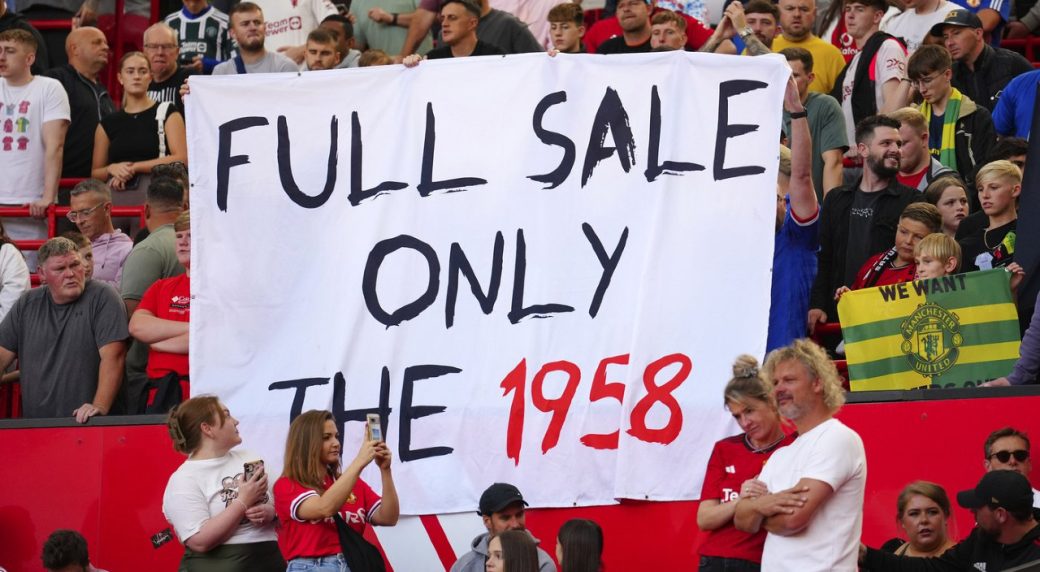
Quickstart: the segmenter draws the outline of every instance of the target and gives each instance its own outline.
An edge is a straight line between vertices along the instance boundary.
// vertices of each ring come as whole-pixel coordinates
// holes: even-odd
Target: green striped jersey
[[[231,58],[233,47],[228,34],[229,20],[227,14],[209,5],[199,14],[192,14],[184,8],[167,16],[163,21],[177,31],[180,47],[181,61],[192,59],[197,55],[213,60],[224,61]]]

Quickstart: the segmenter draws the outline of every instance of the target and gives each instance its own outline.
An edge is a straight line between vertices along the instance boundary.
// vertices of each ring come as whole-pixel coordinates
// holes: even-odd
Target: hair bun
[[[733,377],[738,379],[747,378],[759,377],[759,366],[758,361],[755,357],[744,354],[737,357],[732,367]]]

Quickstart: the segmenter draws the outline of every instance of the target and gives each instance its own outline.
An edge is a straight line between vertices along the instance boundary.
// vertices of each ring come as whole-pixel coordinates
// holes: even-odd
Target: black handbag
[[[386,572],[384,561],[378,549],[361,535],[348,526],[340,514],[336,513],[333,517],[337,527],[341,549],[351,572]]]

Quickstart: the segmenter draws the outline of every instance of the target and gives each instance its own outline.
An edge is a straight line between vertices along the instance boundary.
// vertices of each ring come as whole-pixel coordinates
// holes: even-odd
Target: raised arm
[[[398,496],[391,471],[392,454],[383,442],[383,452],[376,455],[375,460],[380,469],[382,486],[382,500],[378,509],[370,519],[373,524],[384,526],[393,526],[397,524],[400,514],[400,508]]]
[[[410,20],[408,28],[408,32],[400,53],[398,57],[402,59],[406,56],[413,54],[431,28],[436,18],[436,13],[420,7],[413,14]]]
[[[299,505],[295,516],[302,520],[316,520],[330,518],[339,511],[353,490],[362,470],[375,458],[377,452],[385,450],[386,445],[381,442],[366,440],[363,443],[356,457],[346,468],[332,486],[323,493],[309,497]]]
[[[791,172],[789,191],[792,214],[797,220],[806,221],[812,219],[818,212],[819,208],[812,180],[812,145],[807,116],[795,117],[800,114],[804,114],[805,110],[800,100],[797,86],[792,76],[788,82],[784,97],[784,107],[792,115],[790,128]]]

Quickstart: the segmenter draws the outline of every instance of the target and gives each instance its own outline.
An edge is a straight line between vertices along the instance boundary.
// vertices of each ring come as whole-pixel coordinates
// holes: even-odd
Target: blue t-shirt
[[[1012,136],[1029,139],[1038,86],[1040,82],[1040,69],[1020,75],[1010,81],[1002,92],[992,115],[994,126],[998,134],[1002,136]]]
[[[806,335],[807,319],[811,289],[817,272],[817,252],[819,248],[819,211],[806,223],[800,223],[792,217],[789,197],[787,197],[785,219],[775,239],[767,345],[767,352],[786,345]]]

